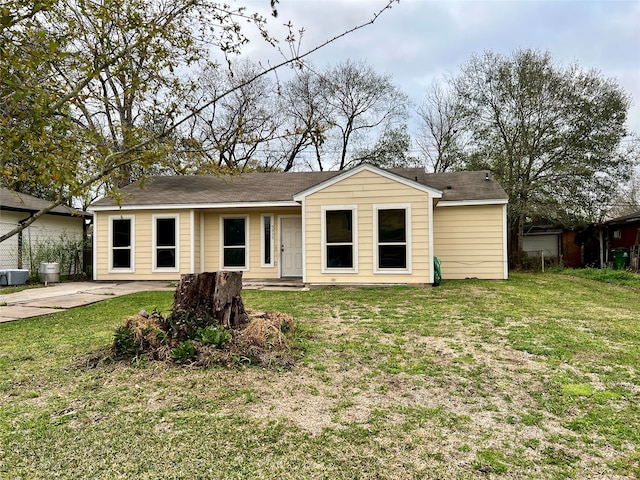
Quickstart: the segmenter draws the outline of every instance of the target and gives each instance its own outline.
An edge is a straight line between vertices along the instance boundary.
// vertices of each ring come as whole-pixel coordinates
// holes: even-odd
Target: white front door
[[[280,247],[281,269],[281,277],[302,277],[303,272],[302,245],[302,226],[301,217],[283,217],[281,220],[281,231],[280,237],[281,243]]]

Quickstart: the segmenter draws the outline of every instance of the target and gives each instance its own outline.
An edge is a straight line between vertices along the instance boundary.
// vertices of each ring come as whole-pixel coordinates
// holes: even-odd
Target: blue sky
[[[507,55],[519,48],[531,48],[549,51],[559,65],[576,63],[585,69],[598,69],[605,77],[615,79],[633,99],[628,122],[629,130],[640,134],[640,0],[513,0],[509,1],[463,0],[402,0],[380,16],[375,23],[343,38],[315,53],[310,59],[318,66],[337,63],[348,58],[366,61],[378,71],[391,74],[395,83],[416,103],[421,103],[426,89],[434,79],[457,73],[473,54],[489,50]],[[385,4],[386,0],[280,0],[277,19],[269,18],[272,31],[277,31],[286,20],[305,29],[302,50],[308,49],[354,26],[367,21]],[[277,55],[256,41],[246,51],[253,60],[278,61]],[[250,10],[268,12],[269,0],[250,0],[241,2]]]

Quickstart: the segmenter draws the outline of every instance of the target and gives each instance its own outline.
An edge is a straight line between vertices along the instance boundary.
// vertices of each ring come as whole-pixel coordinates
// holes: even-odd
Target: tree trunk
[[[241,297],[242,281],[242,272],[205,272],[198,274],[186,274],[182,276],[174,295],[174,301],[171,316],[177,318],[192,318],[199,323],[207,319],[215,320],[217,324],[232,329],[241,328],[248,320]]]

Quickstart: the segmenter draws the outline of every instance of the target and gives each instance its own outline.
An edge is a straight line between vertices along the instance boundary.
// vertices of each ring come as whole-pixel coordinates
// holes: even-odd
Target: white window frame
[[[411,204],[374,204],[373,207],[373,258],[373,274],[412,274],[412,260],[411,223]],[[379,268],[379,244],[380,246],[379,235],[378,214],[380,210],[405,210],[405,216],[406,242],[384,242],[383,245],[406,245],[406,268]]]
[[[331,206],[321,206],[321,256],[321,272],[327,274],[349,274],[358,273],[358,210],[357,205],[331,205]],[[326,230],[326,213],[329,211],[339,211],[342,210],[350,210],[352,213],[352,244],[353,268],[333,268],[327,266],[327,253]],[[333,245],[348,245],[349,243],[330,244]]]
[[[152,246],[153,244],[152,253],[153,257],[152,262],[152,272],[180,272],[180,254],[179,250],[180,242],[180,214],[154,214],[152,217]],[[157,267],[157,248],[168,248],[165,246],[158,247],[157,242],[157,219],[174,219],[175,223],[175,267]]]
[[[274,253],[275,229],[274,227],[275,215],[270,213],[268,214],[261,214],[260,219],[261,243],[261,267],[266,268],[272,268],[275,266],[274,259]],[[270,249],[268,253],[270,254],[270,262],[265,262],[265,255],[267,252],[265,248],[265,242],[266,238],[265,234],[264,227],[265,218],[270,218]]]
[[[219,266],[221,271],[241,271],[245,272],[250,270],[250,250],[249,246],[250,242],[250,219],[249,215],[236,215],[230,214],[228,215],[220,215],[219,220],[219,243],[220,247],[219,256]],[[245,263],[244,267],[226,267],[224,264],[224,252],[225,248],[224,241],[224,219],[243,219],[245,223]]]
[[[108,218],[108,273],[135,273],[135,215],[110,215]],[[129,247],[113,247],[113,220],[130,220],[130,243]],[[114,248],[121,249],[130,249],[130,268],[113,267],[113,254]]]

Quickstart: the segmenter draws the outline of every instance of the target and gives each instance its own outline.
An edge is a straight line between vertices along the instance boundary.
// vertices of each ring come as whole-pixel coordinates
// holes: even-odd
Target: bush
[[[113,349],[116,357],[123,358],[136,356],[141,351],[141,346],[137,340],[132,330],[127,326],[120,326],[114,331]]]
[[[34,243],[35,244],[25,243],[23,256],[27,256],[31,279],[37,280],[39,275],[39,268],[41,263],[58,263],[61,277],[66,278],[70,278],[83,274],[83,253],[85,246],[90,242],[81,240],[64,233],[57,239],[48,239]]]
[[[197,355],[197,352],[193,344],[188,340],[181,343],[175,348],[171,351],[169,355],[171,359],[178,363],[183,363],[195,359]]]
[[[223,327],[210,325],[204,328],[198,328],[195,339],[206,345],[211,345],[220,348],[231,339],[231,333]]]
[[[116,329],[112,346],[113,352],[117,358],[127,358],[136,357],[145,353],[152,353],[152,357],[157,358],[164,358],[169,347],[167,346],[169,339],[165,332],[159,327],[163,317],[156,312],[151,316],[138,314],[127,318],[124,324]]]

